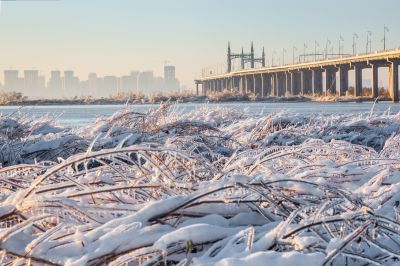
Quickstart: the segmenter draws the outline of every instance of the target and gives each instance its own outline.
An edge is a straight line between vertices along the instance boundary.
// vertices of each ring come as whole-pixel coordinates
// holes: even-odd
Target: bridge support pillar
[[[245,95],[247,92],[247,77],[245,76],[243,76],[243,89],[242,91]]]
[[[310,70],[303,70],[301,71],[302,89],[302,95],[304,95],[311,94],[312,90],[312,71]]]
[[[399,61],[394,61],[390,63],[389,68],[389,91],[391,98],[393,102],[399,102],[399,73],[398,71]]]
[[[340,80],[339,85],[339,96],[346,96],[346,92],[348,89],[348,74],[349,68],[346,64],[346,66],[340,66],[339,69]]]
[[[283,89],[283,81],[282,77],[280,73],[278,73],[276,74],[277,86],[277,91],[276,96],[280,97],[281,95],[282,97]]]
[[[272,84],[271,92],[272,90],[272,96],[277,96],[278,94],[277,78],[277,75],[278,74],[274,73],[272,75],[272,81],[271,86]]]
[[[372,64],[372,69],[371,73],[372,79],[371,81],[372,85],[372,98],[375,99],[379,97],[378,79],[379,79],[378,73],[379,65],[377,64]]]
[[[355,96],[357,97],[362,96],[362,71],[363,67],[360,65],[356,65],[354,66],[355,90]]]
[[[281,83],[282,83],[281,87],[282,87],[280,96],[286,96],[287,90],[287,86],[286,73],[284,72],[283,71],[280,75],[281,79]]]
[[[284,75],[285,75],[286,83],[286,96],[291,96],[292,94],[292,89],[291,74],[289,72],[285,72]]]
[[[313,72],[313,95],[321,95],[323,90],[323,84],[322,79],[323,81],[322,74],[323,70],[321,69],[313,69],[312,74]]]
[[[255,83],[255,94],[258,96],[262,97],[263,89],[263,79],[262,74],[256,74],[258,75],[254,75]]]
[[[271,96],[275,96],[275,76],[274,74],[270,74],[270,88],[269,95]]]
[[[294,72],[289,72],[290,76],[291,85],[290,86],[291,89],[290,92],[293,97],[295,95],[296,83],[296,76]]]
[[[265,89],[264,96],[271,96],[272,94],[272,75],[270,74],[266,74],[265,77],[266,82],[265,83]]]
[[[264,83],[266,83],[265,79],[265,75],[264,74],[260,74],[261,78],[261,97],[264,97],[265,95],[265,88],[266,84]]]
[[[293,95],[297,95],[301,94],[302,90],[302,80],[301,73],[299,72],[292,72],[292,84],[293,82],[292,89],[292,93]]]
[[[245,92],[246,94],[249,93],[249,80],[248,76],[245,76]]]
[[[252,83],[253,87],[252,85],[252,91],[255,96],[257,94],[256,87],[257,89],[256,82],[256,78],[254,74],[252,76]]]
[[[326,92],[327,96],[329,94],[336,95],[336,68],[332,67],[328,68],[326,68],[325,75],[326,88]]]

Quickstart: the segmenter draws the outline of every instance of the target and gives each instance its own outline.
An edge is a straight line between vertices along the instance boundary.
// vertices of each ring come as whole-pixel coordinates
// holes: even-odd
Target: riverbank
[[[136,104],[138,105],[143,104],[157,104],[168,101],[176,103],[208,103],[243,102],[263,102],[267,103],[286,102],[373,102],[375,99],[368,97],[347,97],[325,96],[318,97],[306,96],[298,96],[276,97],[272,96],[264,97],[253,97],[240,95],[236,97],[209,97],[201,96],[179,97],[163,97],[155,100],[143,99],[138,100],[124,99],[110,99],[106,98],[94,99],[34,99],[12,100],[1,103],[0,106],[53,106],[76,105],[115,105]],[[379,101],[391,101],[390,98],[379,98]]]

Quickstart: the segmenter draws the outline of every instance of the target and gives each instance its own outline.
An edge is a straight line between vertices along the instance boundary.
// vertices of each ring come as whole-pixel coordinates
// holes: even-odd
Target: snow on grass
[[[109,117],[99,118],[93,125],[77,129],[62,128],[46,117],[34,119],[18,114],[0,118],[1,163],[0,174],[0,247],[3,252],[1,263],[44,265],[310,265],[392,265],[400,261],[400,114],[366,115],[306,115],[283,112],[265,115],[253,115],[233,109],[205,107],[182,115],[167,103],[144,114],[128,107]]]

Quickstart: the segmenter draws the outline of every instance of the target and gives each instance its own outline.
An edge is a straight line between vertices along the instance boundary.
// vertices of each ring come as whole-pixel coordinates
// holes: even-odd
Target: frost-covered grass
[[[63,128],[47,117],[33,118],[16,113],[0,119],[1,161],[4,167],[0,169],[0,264],[67,265],[351,265],[391,265],[400,262],[400,224],[399,220],[400,190],[400,114],[334,115],[330,116],[283,113],[255,116],[238,110],[207,107],[185,114],[175,111],[173,106],[165,104],[143,115],[128,108],[108,117],[100,118],[92,125],[77,129]]]

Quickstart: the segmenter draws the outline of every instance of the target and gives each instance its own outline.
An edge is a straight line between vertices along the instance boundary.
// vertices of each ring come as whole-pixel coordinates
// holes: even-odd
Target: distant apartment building
[[[30,94],[40,89],[39,82],[39,74],[37,70],[25,70],[24,73],[24,93]]]
[[[164,79],[161,77],[154,77],[154,85],[152,91],[154,93],[162,93],[164,89]]]
[[[99,83],[97,74],[95,73],[90,73],[88,76],[88,93],[92,96],[96,96],[97,92]]]
[[[175,90],[179,89],[179,82],[176,78],[176,71],[175,66],[167,65],[165,66],[164,67],[164,89],[167,90]]]
[[[66,95],[73,95],[75,96],[80,95],[83,93],[79,91],[79,79],[74,75],[74,71],[70,70],[66,70],[68,71],[64,71],[64,80],[63,84],[64,92]]]
[[[62,90],[63,86],[63,81],[61,75],[61,71],[55,70],[51,72],[50,78],[47,84],[47,88],[52,91],[56,92],[60,92]]]
[[[152,92],[154,84],[154,75],[152,71],[144,71],[139,74],[138,81],[138,89],[140,93],[144,94],[148,94]]]
[[[103,82],[103,88],[106,93],[107,91],[107,95],[110,95],[117,94],[117,93],[119,90],[119,79],[115,76],[105,76]]]
[[[23,87],[23,80],[19,78],[18,70],[4,70],[4,86],[3,86],[6,91],[10,91],[21,92]]]

